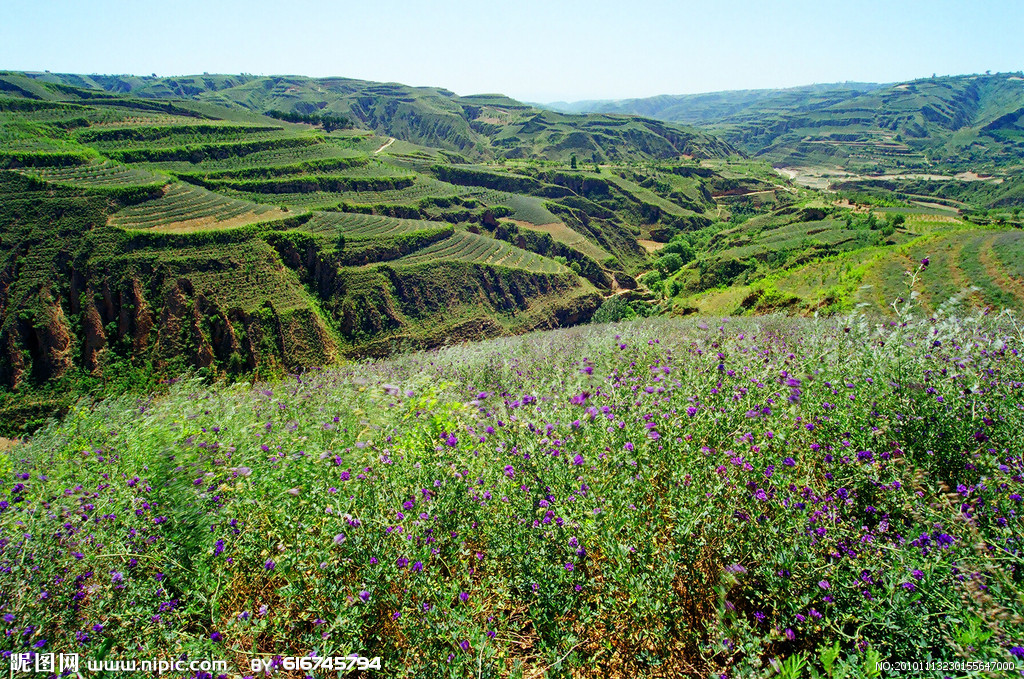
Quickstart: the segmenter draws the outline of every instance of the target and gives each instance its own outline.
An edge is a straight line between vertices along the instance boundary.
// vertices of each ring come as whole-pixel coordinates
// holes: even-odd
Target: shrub
[[[615,295],[606,299],[601,305],[595,313],[592,319],[592,323],[606,323],[622,321],[637,316],[635,311],[623,295]]]

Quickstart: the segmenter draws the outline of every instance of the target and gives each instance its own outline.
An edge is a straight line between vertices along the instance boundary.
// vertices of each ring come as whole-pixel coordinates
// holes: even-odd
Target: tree
[[[663,253],[668,254],[676,254],[681,257],[683,265],[695,259],[695,253],[691,244],[685,239],[680,238],[674,239],[663,248]]]
[[[684,264],[682,257],[677,253],[668,253],[657,260],[656,265],[659,270],[668,273],[673,273],[681,268]]]
[[[572,154],[570,160],[570,165],[571,169],[577,169],[577,158],[575,154]]]

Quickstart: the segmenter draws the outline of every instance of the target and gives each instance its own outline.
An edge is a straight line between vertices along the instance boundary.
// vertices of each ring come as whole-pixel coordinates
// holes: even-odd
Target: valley
[[[857,169],[775,168],[740,148],[697,129],[617,114],[563,114],[540,110],[498,95],[459,97],[447,91],[335,79],[217,77],[169,79],[123,79],[9,72],[0,74],[0,181],[4,226],[0,249],[0,409],[10,436],[66,408],[79,395],[150,386],[188,369],[213,378],[265,377],[346,360],[588,322],[664,314],[841,313],[865,305],[883,315],[905,291],[905,263],[931,254],[926,310],[959,295],[967,308],[1022,310],[1019,215],[1024,186],[1012,162],[986,176],[905,170],[874,176]]]

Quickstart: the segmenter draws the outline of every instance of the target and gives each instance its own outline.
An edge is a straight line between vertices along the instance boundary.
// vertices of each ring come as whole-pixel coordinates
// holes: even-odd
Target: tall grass
[[[385,676],[776,676],[875,676],[877,660],[1020,660],[1022,575],[1022,334],[1007,318],[916,317],[902,306],[897,320],[762,318],[714,321],[653,319],[540,333],[297,375],[274,384],[205,386],[185,378],[160,397],[85,404],[2,458],[0,613],[9,651],[76,651],[91,657],[224,657],[243,674],[256,655],[381,655]]]

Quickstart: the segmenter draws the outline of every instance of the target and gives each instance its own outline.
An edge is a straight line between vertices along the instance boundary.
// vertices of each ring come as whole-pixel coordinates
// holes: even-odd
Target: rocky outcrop
[[[95,375],[100,374],[102,366],[102,355],[107,343],[107,338],[99,312],[91,299],[91,294],[82,319],[83,343],[83,363],[86,370]]]
[[[34,370],[38,371],[37,377],[42,380],[59,378],[73,366],[70,328],[58,296],[45,306],[32,329],[33,340],[30,345],[30,352],[33,345],[36,350],[34,358]]]

